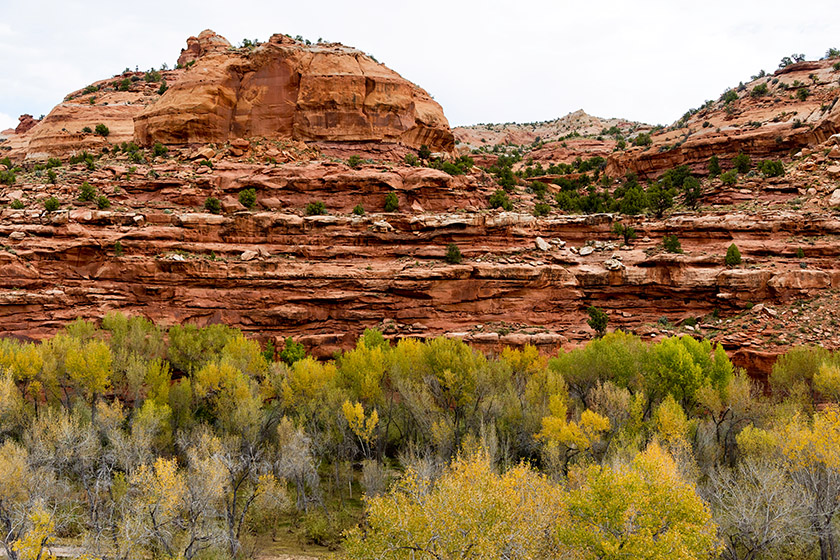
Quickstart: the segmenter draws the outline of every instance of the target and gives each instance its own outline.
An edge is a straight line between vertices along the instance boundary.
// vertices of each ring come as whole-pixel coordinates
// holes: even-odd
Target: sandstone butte
[[[40,122],[22,122],[11,139],[11,157],[24,154],[28,159],[68,155],[82,149],[96,150],[115,142],[134,141],[141,145],[223,143],[239,138],[258,137],[338,144],[337,149],[391,149],[397,146],[416,149],[425,144],[437,152],[451,152],[455,143],[443,110],[429,94],[359,50],[332,43],[307,45],[279,33],[256,47],[234,49],[227,40],[207,29],[197,37],[190,37],[178,60],[180,68],[162,73],[168,88],[160,93],[159,83],[149,84],[142,80],[144,73],[129,73],[93,83],[86,89],[73,92]],[[92,123],[108,125],[111,134],[106,139],[81,130]],[[128,79],[127,88],[114,87]]]
[[[267,340],[295,336],[319,357],[352,345],[364,327],[379,327],[390,337],[457,336],[491,352],[505,345],[535,344],[547,354],[591,339],[585,310],[592,304],[607,311],[611,328],[627,329],[651,340],[678,333],[721,341],[738,363],[757,375],[766,374],[775,357],[793,344],[816,343],[840,348],[836,330],[840,218],[832,210],[840,204],[840,147],[834,134],[840,123],[837,78],[832,61],[803,62],[749,83],[731,99],[710,102],[664,130],[620,119],[598,119],[580,111],[558,120],[534,125],[483,125],[450,130],[440,107],[427,94],[362,53],[339,45],[305,45],[280,35],[254,48],[234,48],[211,31],[189,39],[178,69],[160,72],[168,87],[133,71],[72,93],[40,122],[23,116],[19,130],[5,132],[0,154],[19,166],[15,184],[0,187],[0,332],[25,339],[46,337],[77,316],[95,319],[112,310],[144,315],[163,324],[225,322]],[[678,206],[661,218],[610,214],[533,216],[536,197],[525,180],[511,193],[512,210],[489,209],[488,198],[499,186],[487,171],[505,143],[517,143],[526,155],[514,168],[604,156],[613,191],[628,170],[650,179],[678,165],[688,165],[702,180],[702,208],[695,213]],[[776,158],[784,162],[784,177],[744,174],[732,187],[704,174],[709,157],[718,155],[725,170],[740,150],[757,159]],[[405,163],[403,156],[424,143],[449,158],[471,152],[477,165],[462,175]],[[109,208],[79,200],[79,187],[86,181],[109,200]],[[626,246],[610,231],[617,221],[635,228],[638,237]],[[53,184],[36,163],[55,156],[62,159]],[[684,253],[666,253],[661,241],[666,233],[679,236]],[[723,255],[736,242],[744,259],[740,266],[726,267]],[[67,157],[84,149],[96,156],[92,165],[68,163]],[[458,245],[464,258],[458,265],[442,259],[450,242]],[[239,203],[238,194],[253,187],[257,197],[253,209]],[[306,215],[307,204],[323,201],[327,215]],[[81,131],[101,123],[111,128],[107,137]],[[204,210],[207,197],[220,199],[220,215]],[[651,133],[651,146],[632,147],[632,138]],[[383,212],[387,195],[397,196],[398,210]],[[62,208],[46,213],[43,202],[56,196]],[[749,94],[761,82],[769,87],[766,96]],[[157,141],[170,147],[164,155],[148,148]],[[549,201],[559,189],[547,175]],[[361,162],[340,160],[351,154],[363,155]],[[810,94],[803,99],[795,93],[804,86]]]

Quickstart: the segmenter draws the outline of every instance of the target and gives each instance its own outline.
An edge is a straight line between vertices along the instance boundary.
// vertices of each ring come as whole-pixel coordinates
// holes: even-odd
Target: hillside
[[[365,327],[379,327],[391,338],[449,335],[490,350],[533,343],[548,354],[592,339],[587,311],[592,305],[606,311],[610,325],[656,340],[678,331],[715,338],[756,375],[766,373],[773,357],[798,340],[838,346],[829,328],[771,339],[764,335],[764,315],[742,321],[759,304],[777,312],[840,288],[838,262],[840,149],[831,135],[840,124],[837,77],[832,61],[803,62],[758,80],[661,131],[620,119],[602,120],[579,111],[555,121],[525,125],[483,125],[450,130],[442,110],[424,91],[358,51],[336,44],[308,45],[278,34],[265,44],[234,48],[210,31],[189,39],[178,69],[123,74],[70,93],[43,121],[29,121],[0,145],[5,185],[0,190],[0,267],[0,329],[19,338],[43,338],[77,316],[95,319],[112,310],[143,315],[163,324],[224,322],[275,343],[292,334],[320,357],[351,346]],[[708,160],[715,154],[724,173],[741,150],[752,158],[742,172],[707,175]],[[723,258],[731,244],[738,246],[743,261],[728,266]],[[662,243],[666,235],[679,239],[682,252],[668,252]],[[636,237],[623,240],[614,227],[632,227]],[[829,323],[833,306],[814,311]],[[462,259],[445,259],[454,243]],[[765,160],[774,162],[771,172],[758,170]],[[650,133],[650,145],[632,144]],[[768,93],[750,95],[762,83]]]

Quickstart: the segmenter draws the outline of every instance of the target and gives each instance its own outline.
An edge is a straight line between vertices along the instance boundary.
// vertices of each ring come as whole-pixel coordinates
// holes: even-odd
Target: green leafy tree
[[[700,181],[693,177],[687,177],[683,183],[683,189],[684,201],[687,207],[693,210],[696,210],[699,204],[702,194]]]
[[[647,204],[658,218],[661,218],[667,210],[673,206],[673,200],[676,190],[668,184],[661,182],[657,182],[649,187],[646,194]]]
[[[44,200],[44,207],[46,211],[51,213],[57,211],[60,207],[60,202],[56,197],[52,196]]]

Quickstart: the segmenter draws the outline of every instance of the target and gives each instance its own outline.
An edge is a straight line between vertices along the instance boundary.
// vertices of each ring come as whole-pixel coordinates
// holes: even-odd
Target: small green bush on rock
[[[738,266],[742,261],[740,252],[737,246],[733,243],[728,247],[727,252],[725,258],[725,264],[730,267]]]

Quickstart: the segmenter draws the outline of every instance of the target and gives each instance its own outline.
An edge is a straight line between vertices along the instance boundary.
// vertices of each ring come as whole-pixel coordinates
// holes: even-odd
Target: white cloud
[[[14,118],[4,113],[0,113],[0,131],[5,130],[11,128],[15,128],[19,122],[17,118]]]
[[[422,4],[375,0],[357,4],[339,0],[291,3],[265,0],[240,0],[234,9],[228,0],[146,1],[136,5],[124,4],[117,13],[109,0],[66,1],[32,0],[16,5],[15,25],[0,24],[0,110],[10,115],[46,113],[70,91],[130,67],[146,68],[174,62],[187,37],[210,27],[237,44],[243,37],[265,39],[277,32],[338,41],[363,49],[427,90],[441,103],[452,124],[545,120],[582,108],[598,116],[615,116],[666,124],[763,68],[772,72],[781,57],[797,51],[817,59],[830,47],[840,47],[840,23],[833,0],[805,0],[792,9],[788,0],[707,0],[693,3],[656,0],[577,2],[570,0],[461,0],[425,0]]]

